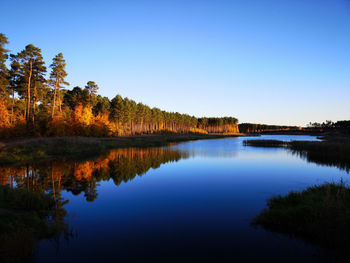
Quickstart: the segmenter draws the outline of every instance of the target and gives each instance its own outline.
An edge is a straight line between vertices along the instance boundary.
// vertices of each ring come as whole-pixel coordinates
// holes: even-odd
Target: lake
[[[9,183],[15,186],[34,190],[44,189],[52,193],[57,201],[57,206],[67,212],[66,220],[73,229],[72,235],[54,240],[44,240],[40,242],[33,258],[33,262],[199,262],[205,261],[220,262],[246,261],[301,262],[326,262],[331,255],[317,247],[293,238],[251,226],[251,219],[266,206],[266,200],[275,195],[302,190],[309,186],[326,182],[338,182],[341,178],[348,184],[348,172],[334,167],[312,163],[283,148],[258,148],[243,145],[244,137],[194,141],[158,148],[132,149],[116,149],[95,159],[80,161],[63,159],[41,164],[0,168],[0,179],[2,183]],[[306,140],[317,140],[313,136],[263,135],[252,139]]]

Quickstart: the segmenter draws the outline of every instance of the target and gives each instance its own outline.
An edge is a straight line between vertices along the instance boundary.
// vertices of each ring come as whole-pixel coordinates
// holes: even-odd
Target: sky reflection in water
[[[321,184],[327,181],[339,181],[341,177],[348,183],[348,174],[336,168],[309,163],[284,149],[247,147],[242,145],[243,137],[229,139],[195,141],[164,148],[144,149],[132,149],[115,152],[113,158],[90,161],[99,169],[92,171],[91,176],[99,179],[84,178],[84,172],[69,183],[62,180],[62,198],[70,201],[65,206],[70,224],[76,228],[76,237],[66,242],[62,239],[58,246],[52,241],[42,241],[37,251],[33,262],[94,262],[110,260],[124,262],[184,262],[200,260],[269,260],[289,262],[309,262],[313,260],[327,260],[322,251],[300,241],[251,227],[250,219],[265,207],[267,199],[276,194],[285,194],[292,190],[301,190],[315,184]],[[86,190],[95,187],[97,196],[88,203]],[[69,170],[64,177],[76,175],[74,168],[80,164],[68,165],[64,168]],[[80,193],[73,187],[79,187],[84,190]],[[91,165],[84,164],[86,169],[91,169]],[[136,177],[137,171],[145,174]],[[148,156],[149,162],[141,162]],[[292,136],[282,138],[294,139]],[[88,180],[95,182],[89,185]]]

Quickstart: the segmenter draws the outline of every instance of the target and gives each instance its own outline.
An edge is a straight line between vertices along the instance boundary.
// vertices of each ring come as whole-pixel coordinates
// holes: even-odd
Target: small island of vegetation
[[[350,188],[341,183],[328,183],[321,185],[308,188],[300,192],[291,192],[285,196],[279,196],[273,197],[267,201],[267,208],[265,209],[252,220],[253,225],[261,226],[266,229],[275,232],[287,234],[294,237],[301,238],[325,248],[337,252],[337,258],[340,260],[349,260],[350,256],[349,250],[350,246]]]

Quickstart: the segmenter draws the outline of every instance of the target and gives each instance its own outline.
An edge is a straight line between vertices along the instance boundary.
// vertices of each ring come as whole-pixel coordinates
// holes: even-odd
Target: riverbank
[[[187,141],[209,139],[213,139],[234,137],[243,136],[243,134],[231,134],[227,135],[215,134],[165,134],[163,135],[135,136],[131,137],[115,137],[111,138],[89,137],[50,137],[28,138],[13,140],[7,140],[0,141],[0,165],[15,164],[21,164],[29,162],[46,161],[53,159],[62,157],[69,158],[84,158],[93,157],[109,150],[117,148],[136,147],[142,148],[145,147],[156,147],[168,145],[172,143],[178,143]]]
[[[349,174],[350,170],[350,136],[347,134],[339,134],[336,133],[332,134],[325,134],[324,136],[320,137],[321,141],[292,141],[270,140],[256,139],[248,140],[244,140],[243,143],[245,146],[262,147],[282,147],[290,150],[293,154],[297,154],[308,161],[323,165],[334,166],[347,171]]]
[[[310,187],[300,192],[291,192],[285,196],[277,196],[273,197],[267,201],[267,208],[265,209],[252,220],[252,224],[256,226],[261,226],[266,229],[274,232],[283,233],[297,238],[301,238],[317,245],[335,252],[339,261],[347,261],[350,257],[350,188],[345,186],[343,182],[338,183],[328,183],[318,186]]]

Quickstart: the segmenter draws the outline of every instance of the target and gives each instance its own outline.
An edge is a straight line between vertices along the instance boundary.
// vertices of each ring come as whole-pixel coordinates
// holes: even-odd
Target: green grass
[[[331,250],[336,251],[341,259],[350,259],[350,189],[341,182],[337,184],[333,183],[328,183],[321,185],[307,188],[306,190],[299,192],[291,192],[285,196],[277,196],[272,198],[267,201],[267,208],[265,209],[253,219],[252,224],[257,226],[261,226],[266,229],[275,232],[287,234],[291,236],[297,237]]]
[[[54,200],[49,194],[18,189],[13,189],[8,186],[0,186],[0,262],[20,262],[28,260],[31,256],[38,241],[43,238],[52,238],[61,234],[65,230],[66,226],[63,222],[55,219],[53,212],[55,204]]]
[[[176,143],[193,140],[233,137],[236,135],[216,135],[194,134],[167,134],[165,135],[139,136],[131,137],[105,138],[81,137],[56,137],[21,139],[23,140],[2,142],[0,146],[0,165],[15,164],[20,164],[37,161],[45,161],[61,157],[74,158],[84,158],[97,156],[104,152],[114,148],[137,147],[151,147],[164,146],[172,143]]]

